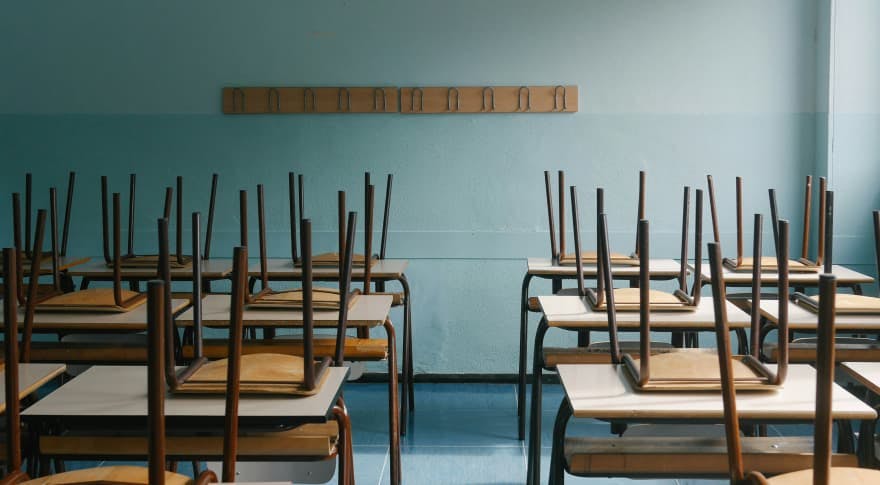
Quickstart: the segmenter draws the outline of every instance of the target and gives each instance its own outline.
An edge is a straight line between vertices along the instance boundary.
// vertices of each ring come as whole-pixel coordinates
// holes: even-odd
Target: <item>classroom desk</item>
[[[593,329],[608,331],[607,313],[592,310],[587,302],[579,296],[539,296],[539,301],[542,311],[542,317],[536,332],[535,338],[530,423],[530,454],[534,446],[540,452],[542,377],[544,367],[543,344],[544,338],[549,328],[559,328],[567,330]],[[693,311],[671,312],[651,312],[651,330],[662,331],[690,331],[694,332],[715,331],[714,306],[712,298],[701,298],[698,308]],[[750,324],[750,316],[730,302],[726,302],[729,327],[734,330],[748,328]],[[619,331],[639,331],[639,312],[622,312],[617,312]]]
[[[838,287],[849,288],[856,294],[862,294],[861,285],[873,283],[874,279],[870,276],[839,265],[832,265],[832,272],[837,278]],[[752,275],[751,271],[743,272],[735,272],[725,267],[722,274],[724,282],[726,287],[752,287]],[[817,287],[821,271],[805,273],[789,273],[789,286],[796,288]],[[768,287],[778,285],[778,272],[762,271],[761,284]],[[702,276],[701,281],[706,285],[711,284],[711,269],[708,264],[703,264],[701,272]]]
[[[63,364],[21,363],[18,365],[19,379],[19,400],[23,399],[34,393],[41,387],[64,372],[67,367]],[[5,412],[6,404],[6,397],[4,392],[0,397],[0,413]],[[5,388],[5,373],[0,365],[0,388]]]
[[[401,379],[404,389],[401,401],[402,415],[401,433],[405,435],[408,411],[414,410],[414,384],[413,380],[414,368],[412,329],[412,300],[410,288],[405,272],[408,267],[408,260],[398,259],[379,259],[371,268],[371,281],[376,282],[378,291],[384,291],[384,283],[397,281],[401,286],[404,297],[403,304],[403,336]],[[295,266],[290,258],[267,258],[267,274],[270,281],[299,281],[302,277],[301,268]],[[339,267],[313,267],[313,281],[338,281]],[[257,262],[249,266],[250,287],[260,280],[260,264]],[[352,281],[363,281],[365,272],[363,267],[352,267]]]
[[[55,311],[36,311],[34,315],[34,322],[33,329],[35,333],[58,333],[62,334],[75,333],[95,333],[144,332],[147,328],[147,304],[145,303],[130,311],[122,313],[99,312]],[[187,308],[191,302],[187,299],[172,299],[172,310],[175,314]],[[23,329],[25,312],[20,308],[18,317],[19,327]],[[4,316],[0,314],[0,328],[4,328]]]
[[[70,269],[69,273],[71,277],[82,277],[80,289],[86,289],[92,281],[113,281],[113,268],[107,265],[102,257],[95,257],[85,263]],[[202,275],[203,281],[208,282],[215,280],[227,279],[232,271],[232,259],[212,258],[202,262]],[[158,273],[154,268],[121,268],[121,279],[134,284],[156,278]],[[192,270],[191,265],[183,268],[171,268],[171,279],[175,281],[192,281]]]
[[[834,319],[836,332],[871,333],[880,333],[880,315],[855,315],[837,314]],[[788,323],[789,330],[813,333],[817,332],[818,320],[818,314],[811,311],[789,300],[788,305],[789,318]],[[779,305],[778,300],[762,300],[760,304],[761,315],[774,329],[778,322],[778,315]],[[751,299],[746,303],[751,309]]]
[[[93,366],[21,413],[23,421],[37,423],[59,422],[69,426],[100,430],[112,429],[116,425],[131,427],[147,426],[148,412],[147,381],[147,368],[143,366]],[[331,415],[348,370],[343,367],[331,367],[326,381],[319,392],[312,396],[271,396],[265,397],[241,396],[238,413],[242,427],[288,427],[308,423],[326,422]],[[191,429],[195,426],[222,429],[225,412],[225,396],[173,394],[169,392],[165,399],[165,415],[168,429]]]
[[[400,405],[401,414],[393,412],[400,406],[397,389],[396,340],[393,325],[388,317],[393,299],[391,295],[359,295],[349,310],[347,324],[349,328],[367,328],[382,327],[387,331],[388,347],[389,402],[389,438],[391,445],[391,467],[399,473],[400,467],[400,449],[398,431],[405,409]],[[245,326],[264,328],[301,328],[303,323],[303,311],[295,310],[263,309],[251,309],[245,308],[243,312],[243,321]],[[214,294],[204,297],[202,308],[202,324],[211,327],[228,327],[230,311],[230,296]],[[315,328],[337,327],[338,322],[338,311],[313,311]],[[179,326],[190,327],[193,321],[192,307],[175,319]]]
[[[873,394],[880,396],[880,362],[845,362],[840,365],[841,369],[850,375],[856,380],[867,388]]]
[[[557,293],[562,287],[562,280],[577,278],[576,266],[572,265],[553,265],[551,258],[527,258],[527,269],[522,282],[520,306],[520,332],[518,366],[518,383],[517,387],[518,405],[518,438],[522,441],[525,437],[525,395],[527,371],[527,350],[528,334],[529,294],[530,284],[533,278],[548,279],[552,281],[552,293]],[[670,280],[679,277],[681,267],[680,263],[670,259],[652,259],[649,264],[652,280]],[[639,271],[639,266],[615,265],[613,269],[613,275],[615,279],[629,279],[631,285],[637,282]],[[588,279],[595,279],[597,274],[597,265],[583,265],[583,276]]]
[[[636,422],[701,423],[723,423],[725,409],[719,392],[636,392],[620,365],[599,364],[595,365],[558,365],[558,371],[566,394],[560,412],[564,412],[567,402],[569,415],[578,418],[590,418]],[[737,410],[741,420],[753,424],[811,422],[815,419],[815,371],[810,365],[789,365],[786,382],[780,389],[766,392],[738,392],[736,398]],[[832,396],[832,419],[844,421],[857,420],[872,422],[878,416],[874,410],[841,387],[835,384]],[[540,434],[537,435],[537,453],[530,452],[530,464],[535,471],[540,469]],[[557,451],[563,445],[564,429],[554,429],[553,445]]]

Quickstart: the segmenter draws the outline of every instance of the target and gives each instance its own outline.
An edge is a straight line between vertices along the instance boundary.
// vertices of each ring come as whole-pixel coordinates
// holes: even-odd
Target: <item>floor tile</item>
[[[520,484],[524,482],[525,474],[525,465],[521,446],[499,447],[449,446],[413,446],[405,448],[405,455],[402,464],[404,482],[424,485],[439,484],[460,484],[479,485],[502,484]]]

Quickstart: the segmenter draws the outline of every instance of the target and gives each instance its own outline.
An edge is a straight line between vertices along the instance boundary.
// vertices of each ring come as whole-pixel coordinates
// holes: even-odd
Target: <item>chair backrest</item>
[[[821,274],[819,280],[820,302],[816,368],[815,425],[813,467],[813,483],[828,483],[831,465],[831,449],[832,427],[831,406],[834,372],[834,313],[836,286],[836,277],[829,274]],[[729,474],[732,483],[740,483],[745,479],[739,430],[739,417],[737,411],[731,356],[729,329],[727,322],[724,298],[724,282],[720,273],[712,272],[712,293],[722,296],[714,298],[716,321],[716,334],[724,411],[724,420],[728,452]],[[720,244],[714,242],[709,244],[709,256],[713,269],[721,266],[721,253]],[[784,238],[784,233],[787,227],[780,227],[780,239]],[[786,298],[779,299],[787,302]]]

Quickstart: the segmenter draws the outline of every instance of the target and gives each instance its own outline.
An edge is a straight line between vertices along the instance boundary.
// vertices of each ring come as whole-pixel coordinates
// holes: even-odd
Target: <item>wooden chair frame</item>
[[[827,180],[823,177],[819,178],[819,203],[820,207],[819,222],[819,232],[820,238],[816,261],[808,259],[809,249],[810,229],[812,210],[812,190],[813,180],[812,176],[808,175],[805,182],[804,208],[802,242],[802,253],[800,258],[789,262],[788,270],[792,272],[816,272],[821,269],[825,254],[825,248],[822,236],[825,232],[826,214],[825,215]],[[743,182],[742,177],[736,177],[737,235],[737,251],[736,258],[724,258],[724,267],[732,271],[751,271],[752,264],[748,264],[748,259],[744,257],[743,238]],[[720,232],[715,199],[714,185],[711,175],[707,175],[707,179],[709,194],[714,235],[716,241],[720,241]],[[773,222],[774,238],[777,254],[779,251],[779,243],[778,226],[779,220],[775,189],[769,189],[771,220]],[[773,258],[766,258],[760,261],[764,271],[778,271],[778,265]],[[753,256],[752,262],[756,261]]]
[[[730,480],[734,484],[803,483],[812,479],[812,483],[824,485],[831,483],[848,483],[861,479],[859,483],[880,482],[880,471],[855,468],[831,468],[832,440],[832,393],[834,385],[834,373],[835,357],[834,334],[836,277],[830,274],[822,274],[819,278],[820,305],[819,320],[822,324],[818,330],[818,356],[816,364],[817,381],[815,398],[816,406],[814,436],[813,469],[781,475],[769,480],[758,471],[744,472],[741,441],[739,430],[739,418],[737,413],[730,348],[729,334],[726,320],[717,311],[720,303],[716,298],[716,315],[718,356],[722,380],[722,394],[724,405],[724,421],[728,451]],[[720,276],[713,276],[713,292],[716,287],[723,291],[724,286]],[[710,250],[710,257],[720,259],[720,250],[716,247]]]
[[[551,261],[553,265],[577,265],[575,255],[566,254],[565,227],[565,178],[564,171],[560,170],[558,175],[559,230],[556,234],[554,219],[554,211],[552,199],[552,184],[549,170],[544,172],[546,199],[549,227],[551,254]],[[646,194],[646,171],[639,171],[639,181],[637,221],[645,218]],[[620,254],[612,254],[613,264],[634,266],[639,264],[639,258],[638,235],[635,250],[630,257]],[[580,256],[588,264],[598,264],[598,251],[596,257],[588,252]],[[597,213],[604,213],[604,197],[598,197],[597,204]],[[557,237],[558,239],[558,251],[557,248]]]
[[[339,318],[337,328],[335,359],[326,357],[316,362],[312,343],[314,325],[312,301],[313,294],[311,256],[311,219],[303,219],[301,227],[301,253],[303,257],[303,278],[302,283],[303,303],[303,340],[304,380],[302,389],[303,393],[311,393],[320,385],[324,372],[332,362],[341,363],[344,358],[344,345],[348,313],[348,289],[351,283],[351,265],[356,227],[356,213],[350,213],[348,223],[348,235],[343,259],[344,277],[341,282]],[[193,346],[194,358],[188,367],[180,371],[176,371],[172,363],[167,365],[166,374],[173,391],[186,392],[186,382],[208,361],[202,354],[203,345],[201,292],[199,289],[193,296]],[[236,305],[247,305],[249,297],[247,290],[247,249],[245,245],[234,249],[232,280],[233,284],[232,299],[232,316],[240,321],[231,321],[231,326],[241,325],[241,312]],[[194,288],[198,286],[195,282],[201,281],[201,266],[197,261],[193,266],[193,276]],[[199,214],[193,213],[193,235],[198,234]],[[197,235],[193,240],[193,251],[198,254],[199,241]],[[265,243],[261,241],[261,259],[265,259]],[[170,334],[175,330],[166,321],[166,331]],[[173,346],[167,346],[166,352],[173,356]],[[163,271],[169,272],[167,263],[163,260]],[[243,200],[246,204],[246,193],[242,191]],[[271,291],[266,285],[261,292]],[[265,224],[261,222],[261,233]],[[262,197],[261,185],[258,189]]]
[[[25,304],[28,320],[32,320],[34,311],[99,311],[122,312],[129,311],[146,301],[146,294],[136,292],[126,297],[122,287],[122,277],[121,273],[122,259],[120,245],[120,196],[117,192],[112,195],[113,205],[113,255],[111,260],[113,269],[113,306],[95,305],[73,303],[69,305],[62,304],[50,306],[49,302],[62,294],[59,284],[60,278],[58,262],[59,258],[56,241],[57,233],[57,226],[55,188],[50,190],[52,266],[53,291],[37,299],[36,291],[40,272],[39,265],[32,265],[28,293]],[[45,217],[45,211],[42,211],[42,219],[38,210],[37,233],[35,238],[39,240],[39,245],[35,244],[33,252],[40,259],[42,252],[42,246]],[[65,294],[70,295],[83,292],[97,292],[103,290],[97,289],[87,289]]]
[[[134,248],[134,228],[136,184],[136,174],[130,174],[129,187],[128,226],[126,253],[121,257],[122,267],[133,267],[138,268],[146,266],[151,267],[157,263],[159,255],[136,255]],[[183,178],[179,175],[176,179],[176,223],[175,240],[176,244],[173,265],[178,268],[183,268],[192,263],[192,256],[183,254],[183,236],[182,232],[183,218]],[[106,176],[101,176],[103,256],[108,265],[113,264],[109,250],[107,196],[108,192]],[[212,178],[207,229],[205,240],[205,253],[201,256],[208,260],[210,252],[219,175],[215,173]],[[175,190],[171,187],[166,187],[163,211],[163,218],[171,220],[174,194]]]
[[[32,173],[27,173],[25,177],[25,238],[24,245],[25,249],[22,261],[22,255],[19,255],[18,260],[21,263],[27,263],[31,258],[32,254],[30,240],[32,234],[32,228],[31,224],[32,216]],[[76,173],[72,171],[69,173],[64,212],[65,216],[63,224],[61,240],[60,256],[63,257],[67,255],[67,251],[76,177]],[[20,235],[21,220],[20,197],[19,192],[13,195],[13,218],[15,231]],[[18,242],[22,239],[18,235]],[[44,255],[46,259],[50,255]]]
[[[681,249],[681,263],[679,275],[679,288],[672,293],[680,303],[676,304],[653,303],[652,306],[655,311],[663,310],[670,311],[695,310],[699,304],[701,296],[701,283],[696,277],[689,292],[687,287],[689,238],[690,198],[690,187],[684,187],[683,194]],[[597,289],[586,289],[586,295],[593,310],[603,310],[608,307],[605,303],[606,286],[613,287],[613,275],[606,275],[601,268],[606,258],[612,266],[614,258],[606,248],[599,250],[597,281]],[[694,227],[695,253],[695,274],[700,274],[702,266],[702,234],[703,198],[702,191],[698,189],[695,196],[696,204]],[[640,269],[640,279],[645,277],[650,278],[649,259],[644,256],[649,250],[648,220],[643,220],[638,223],[637,235],[639,246],[639,266],[645,266],[644,270]],[[597,220],[602,219],[604,212],[604,189],[597,188]],[[638,306],[622,306],[618,304],[616,311],[639,311]],[[580,285],[583,279],[583,260],[576,262]],[[599,239],[607,236],[607,227],[604,235],[600,226],[597,234]],[[579,227],[575,227],[576,244],[579,237]],[[598,246],[609,243],[605,239]]]

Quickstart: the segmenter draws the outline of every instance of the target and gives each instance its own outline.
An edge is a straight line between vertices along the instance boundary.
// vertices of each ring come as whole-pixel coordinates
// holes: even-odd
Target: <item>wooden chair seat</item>
[[[583,475],[633,477],[682,476],[726,476],[728,472],[728,456],[725,438],[709,437],[623,437],[619,438],[566,438],[564,448],[566,468],[573,474]],[[808,437],[749,437],[742,440],[743,456],[746,469],[760,469],[769,475],[792,472],[812,465],[813,440]],[[831,459],[834,466],[858,466],[856,455],[834,454]]]
[[[830,470],[828,485],[867,485],[880,483],[880,470],[875,470],[863,468],[856,468],[854,464],[852,467],[843,467],[833,466]],[[798,485],[811,483],[813,479],[813,469],[806,469],[773,477],[766,480],[773,485]]]
[[[736,258],[725,258],[723,261],[724,266],[728,269],[735,272],[752,272],[754,267],[754,259],[750,257],[742,257],[738,264]],[[821,271],[821,266],[807,264],[802,260],[788,260],[789,272],[794,273],[814,273]],[[773,272],[778,272],[778,264],[776,256],[766,256],[761,258],[761,267],[762,271]]]
[[[247,308],[274,309],[297,309],[301,310],[303,307],[303,291],[300,289],[280,291],[267,291],[254,296],[252,300],[247,303]],[[312,302],[314,310],[338,310],[340,306],[340,297],[338,289],[321,287],[317,287],[313,289],[313,298]],[[352,293],[348,299],[348,305],[350,309],[358,297],[358,293]]]
[[[880,341],[868,338],[848,337],[835,337],[835,362],[880,362]],[[816,363],[816,351],[817,341],[815,337],[807,337],[794,340],[789,346],[789,363]],[[768,362],[778,362],[778,349],[776,343],[764,343],[762,359]]]
[[[159,255],[135,255],[133,256],[126,256],[121,258],[121,268],[141,268],[154,269],[158,266]],[[169,262],[171,269],[182,269],[189,268],[192,263],[192,256],[181,256],[179,261],[177,256],[172,255]],[[112,268],[114,264],[111,262],[106,265]]]
[[[651,306],[651,311],[694,311],[697,306],[684,301],[675,294],[666,292],[661,290],[651,289],[649,292],[649,298]],[[615,309],[618,311],[634,312],[639,310],[640,292],[640,288],[614,288]],[[594,310],[605,311],[607,306],[603,299],[602,305],[597,304],[596,294],[592,291],[588,292],[590,305]]]
[[[351,360],[363,360],[376,361],[385,360],[388,355],[388,345],[387,340],[349,337],[345,341],[345,358]],[[247,340],[243,342],[243,355],[262,353],[277,353],[289,355],[303,355],[303,342],[301,338],[292,338],[278,337],[274,339]],[[203,350],[204,356],[210,359],[218,359],[226,357],[228,350],[228,342],[224,339],[206,339],[203,344]],[[314,353],[316,357],[333,356],[335,352],[335,338],[315,338],[314,343]],[[191,345],[184,345],[183,350],[183,357],[190,360],[193,355],[193,349]]]
[[[652,353],[650,361],[650,381],[642,386],[637,386],[642,390],[670,390],[695,390],[720,391],[720,373],[717,353],[713,350],[705,349],[675,349],[664,352]],[[737,357],[732,359],[733,374],[737,390],[753,390],[770,389],[776,387],[767,383],[768,375]],[[632,357],[635,369],[639,367],[639,358]]]
[[[295,456],[329,457],[335,454],[339,438],[339,428],[336,420],[323,423],[304,424],[289,430],[275,432],[243,433],[238,437],[238,455],[253,458]],[[56,436],[43,436],[40,442],[40,454],[51,457],[70,458],[84,455],[106,457],[110,459],[135,459],[148,455],[148,439],[143,436],[105,435],[90,433]],[[168,436],[166,440],[166,453],[169,459],[187,459],[197,457],[201,459],[220,459],[223,454],[223,436],[187,436]]]
[[[322,380],[310,390],[305,385],[304,361],[301,356],[276,353],[254,353],[241,356],[240,393],[245,394],[312,395],[320,391]],[[227,390],[227,377],[228,359],[224,358],[207,362],[194,371],[188,379],[172,390],[177,393],[208,394],[225,394]],[[321,373],[322,378],[326,378],[327,373]]]
[[[57,474],[23,482],[28,485],[83,484],[149,485],[149,471],[146,467],[126,466],[111,466],[78,470]],[[194,483],[190,477],[170,472],[165,472],[165,481],[166,485],[182,485]]]
[[[611,252],[611,261],[612,265],[632,266],[640,266],[639,258]],[[582,264],[593,265],[598,264],[598,256],[596,251],[582,251]],[[566,254],[560,257],[560,265],[576,265],[576,254]]]
[[[129,290],[122,290],[123,305],[117,305],[114,296],[114,290],[110,288],[91,288],[84,290],[61,294],[37,303],[35,309],[39,311],[70,311],[93,312],[124,313],[146,303],[146,294],[134,292]]]
[[[610,342],[595,342],[586,347],[545,347],[543,350],[545,366],[549,368],[554,368],[560,364],[608,364],[612,363],[610,353]],[[639,343],[632,341],[619,342],[622,351],[637,357],[639,350]],[[660,342],[658,343],[652,343],[652,347],[658,350],[665,349],[674,348],[671,344]]]

